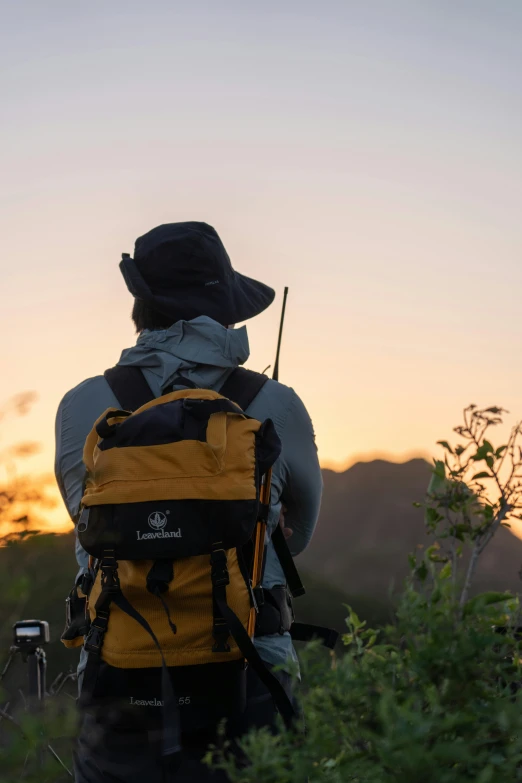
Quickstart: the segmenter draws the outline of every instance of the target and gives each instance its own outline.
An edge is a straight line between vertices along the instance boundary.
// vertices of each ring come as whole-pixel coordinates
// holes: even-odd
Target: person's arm
[[[284,526],[291,529],[292,533],[288,540],[289,547],[294,556],[303,551],[310,542],[318,519],[321,501],[323,484],[312,422],[304,405],[295,393],[294,398],[282,431],[282,442],[283,446],[281,456],[283,487],[281,499],[285,507]]]
[[[73,522],[75,522],[81,501],[85,469],[83,462],[83,438],[74,425],[69,410],[67,394],[60,404],[57,414],[55,428],[56,445],[55,460],[55,476],[63,499],[68,512]],[[76,537],[76,558],[81,574],[87,570],[88,562],[88,556],[81,546]]]

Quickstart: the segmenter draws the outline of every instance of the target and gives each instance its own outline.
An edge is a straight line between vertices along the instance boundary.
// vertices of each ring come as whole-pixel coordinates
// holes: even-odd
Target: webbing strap
[[[126,410],[133,411],[150,401],[155,397],[139,367],[117,365],[105,371],[104,376],[120,404]],[[220,394],[238,404],[243,410],[247,409],[269,378],[262,374],[239,367],[232,371],[219,391]],[[196,387],[188,379],[180,378],[178,382],[191,387]]]
[[[155,398],[155,396],[145,378],[139,367],[118,365],[105,371],[104,376],[112,390],[119,403],[125,410],[134,411]]]
[[[160,654],[162,663],[162,671],[161,680],[162,684],[163,712],[162,755],[168,756],[181,752],[181,746],[180,739],[181,735],[179,710],[172,683],[159,642],[147,620],[133,607],[121,591],[112,597],[113,602],[124,612],[136,621],[151,637]]]
[[[282,529],[279,523],[274,530],[271,537],[277,557],[278,557],[287,581],[288,587],[293,598],[304,595],[306,591],[300,577]]]
[[[213,605],[213,624],[212,633],[214,641],[212,652],[217,653],[226,652],[230,652],[230,646],[228,642],[230,632],[227,623],[222,614],[216,600],[215,589],[218,586],[226,587],[230,582],[227,564],[227,556],[225,551],[222,547],[222,540],[213,544],[211,555],[211,579],[213,587],[212,601]]]
[[[162,605],[167,617],[169,625],[173,634],[177,634],[177,628],[171,617],[170,610],[166,602],[163,597],[163,593],[167,592],[170,583],[174,577],[173,559],[156,559],[146,577],[147,590],[158,598]]]
[[[334,649],[338,640],[340,634],[336,630],[325,627],[304,623],[294,622],[290,629],[292,640],[306,642],[310,641],[314,639],[318,639],[329,649]]]
[[[230,375],[219,390],[219,394],[231,400],[239,405],[245,412],[262,388],[269,379],[267,376],[238,366]]]
[[[105,633],[107,629],[111,602],[115,604],[133,619],[149,634],[160,654],[162,665],[161,683],[163,704],[162,754],[164,758],[170,757],[173,769],[181,763],[181,756],[178,761],[174,756],[181,752],[181,734],[179,709],[165,659],[157,637],[146,619],[134,608],[120,590],[116,559],[106,550],[100,564],[102,571],[102,589],[95,604],[96,616],[92,624],[84,646],[89,653],[82,686],[80,705],[88,705],[90,697],[94,695],[101,659],[101,654]],[[168,609],[165,605],[169,622],[175,634],[175,626],[170,621]],[[165,564],[160,562],[160,566]]]
[[[267,667],[261,658],[242,623],[227,603],[226,594],[226,586],[214,587],[214,595],[218,608],[239,648],[245,658],[270,692],[287,728],[290,728],[296,715],[294,707],[282,684]]]
[[[213,601],[216,608],[214,614],[216,622],[216,609],[226,626],[228,631],[236,642],[241,652],[271,694],[278,709],[287,727],[290,727],[295,716],[295,709],[282,684],[267,667],[260,656],[244,626],[227,602],[226,588],[229,583],[229,575],[227,565],[227,555],[224,549],[218,548],[221,542],[217,542],[213,547],[211,558],[212,569],[211,573]]]

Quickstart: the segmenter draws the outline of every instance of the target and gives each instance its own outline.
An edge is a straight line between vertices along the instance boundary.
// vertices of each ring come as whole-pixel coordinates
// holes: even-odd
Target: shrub
[[[301,694],[303,720],[292,730],[273,735],[265,730],[252,733],[240,743],[249,764],[239,764],[222,748],[208,758],[226,771],[235,783],[346,783],[465,783],[505,783],[522,779],[522,704],[518,598],[507,593],[489,593],[467,598],[478,559],[496,531],[514,517],[520,518],[522,452],[519,446],[521,426],[514,427],[506,445],[495,449],[487,437],[489,429],[501,422],[502,409],[469,407],[464,413],[464,424],[456,429],[462,442],[454,446],[443,440],[444,459],[435,461],[425,508],[426,524],[436,539],[431,547],[410,556],[410,575],[400,599],[394,624],[374,632],[349,609],[345,638],[346,655],[327,659],[312,645],[302,659],[304,688]]]

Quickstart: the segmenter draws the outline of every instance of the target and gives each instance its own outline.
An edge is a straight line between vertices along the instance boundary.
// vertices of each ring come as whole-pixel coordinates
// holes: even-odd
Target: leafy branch
[[[481,555],[501,526],[510,527],[509,519],[522,519],[522,426],[520,422],[512,427],[506,443],[496,447],[491,443],[490,430],[503,423],[503,415],[508,411],[496,406],[480,409],[471,404],[463,412],[464,423],[453,429],[461,438],[455,446],[444,440],[438,442],[445,451],[444,460],[435,460],[425,508],[427,526],[438,538],[450,543],[449,553],[456,581],[457,561],[462,552],[462,544],[468,544],[471,550],[459,600],[461,612],[468,599],[471,584]]]

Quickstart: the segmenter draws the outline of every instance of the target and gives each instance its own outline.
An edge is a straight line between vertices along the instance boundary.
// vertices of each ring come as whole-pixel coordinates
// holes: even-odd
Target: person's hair
[[[136,328],[136,332],[139,333],[146,329],[150,330],[167,329],[175,323],[178,319],[166,316],[160,313],[140,298],[135,298],[131,316]]]

